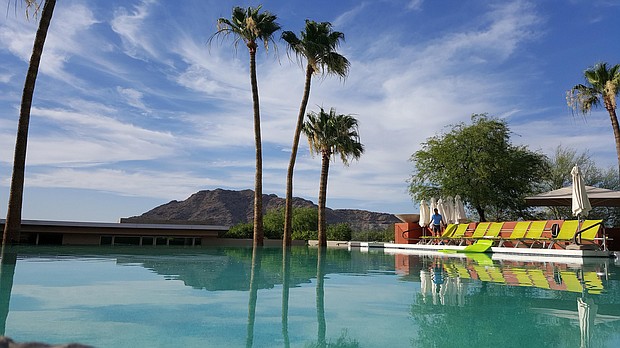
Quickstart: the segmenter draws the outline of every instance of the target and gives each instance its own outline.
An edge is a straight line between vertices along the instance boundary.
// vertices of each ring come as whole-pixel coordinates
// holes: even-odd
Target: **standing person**
[[[441,234],[442,216],[443,215],[439,214],[438,209],[434,208],[434,213],[431,217],[433,235],[439,237]]]

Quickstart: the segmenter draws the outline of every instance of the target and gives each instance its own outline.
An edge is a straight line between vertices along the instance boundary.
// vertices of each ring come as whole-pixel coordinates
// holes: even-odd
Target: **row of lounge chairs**
[[[539,246],[543,248],[553,248],[557,246],[564,248],[571,242],[584,243],[600,246],[594,242],[603,238],[597,237],[599,230],[603,228],[602,220],[586,220],[581,223],[577,220],[566,220],[560,223],[552,223],[550,228],[547,220],[538,221],[520,221],[511,224],[515,227],[511,229],[504,228],[505,222],[481,222],[476,224],[472,231],[470,223],[448,224],[440,236],[422,236],[420,242],[424,244],[442,244],[465,245],[481,240],[489,240],[497,242],[497,246],[511,246],[515,247],[526,246],[532,248]]]

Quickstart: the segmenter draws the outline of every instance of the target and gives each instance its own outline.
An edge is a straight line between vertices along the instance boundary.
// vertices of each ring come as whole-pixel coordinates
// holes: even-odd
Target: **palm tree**
[[[620,63],[608,68],[607,63],[602,62],[586,70],[584,74],[586,80],[586,84],[578,84],[571,88],[567,93],[567,100],[569,107],[585,115],[589,113],[593,107],[597,107],[603,104],[610,117],[616,145],[617,157],[619,169],[618,173],[620,174],[620,127],[616,113],[616,97],[618,96],[620,84]]]
[[[44,45],[56,2],[56,0],[46,0],[44,5],[35,39],[23,90],[20,110],[14,156],[13,168],[7,213],[7,217],[5,223],[2,242],[4,244],[18,242],[21,227],[22,205],[28,132],[31,108],[35,85]],[[34,5],[36,17],[40,4],[33,0],[25,0],[28,8]]]
[[[260,12],[262,5],[255,8],[249,7],[245,9],[238,7],[233,8],[231,19],[223,18],[219,18],[217,22],[218,30],[211,38],[222,35],[225,37],[232,34],[235,37],[234,42],[235,47],[242,40],[248,48],[250,56],[250,76],[253,102],[254,124],[255,143],[256,151],[256,165],[254,199],[254,229],[253,246],[262,246],[264,237],[263,224],[262,197],[262,152],[260,122],[260,113],[258,87],[256,72],[256,62],[257,40],[262,41],[266,50],[268,50],[269,42],[275,43],[272,37],[276,31],[280,30],[280,25],[276,22],[277,16],[267,11]]]
[[[327,185],[329,167],[329,163],[332,155],[340,154],[341,159],[345,165],[349,165],[350,159],[358,159],[364,151],[364,147],[360,142],[358,131],[358,122],[353,116],[349,115],[337,114],[334,108],[330,109],[329,113],[325,112],[324,108],[320,108],[320,112],[316,113],[312,112],[307,115],[308,119],[303,125],[302,130],[308,138],[310,149],[312,153],[321,155],[322,163],[320,178],[318,220],[318,238],[319,246],[327,246],[326,231],[326,221],[325,216]]]
[[[350,64],[345,57],[335,52],[344,36],[342,32],[332,31],[332,24],[328,22],[318,23],[314,21],[306,20],[305,30],[301,34],[301,40],[291,31],[284,31],[281,38],[287,42],[289,51],[293,52],[299,60],[307,59],[304,91],[298,115],[287,176],[283,246],[291,246],[292,218],[293,212],[292,208],[293,190],[293,174],[301,131],[309,97],[312,76],[319,73],[339,75],[342,79],[347,75]]]

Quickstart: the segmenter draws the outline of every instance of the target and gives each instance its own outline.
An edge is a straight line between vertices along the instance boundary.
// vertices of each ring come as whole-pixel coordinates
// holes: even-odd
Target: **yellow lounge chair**
[[[557,236],[554,238],[546,239],[550,242],[549,249],[553,248],[553,245],[557,244],[563,248],[565,248],[565,244],[559,244],[560,241],[562,243],[569,242],[574,239],[576,233],[579,226],[579,220],[565,220],[562,225]]]
[[[463,240],[468,241],[475,241],[484,237],[487,231],[491,224],[490,222],[479,222],[476,227],[473,233],[470,237],[464,237]]]
[[[500,237],[496,237],[499,241],[500,248],[506,241],[512,242],[514,247],[518,245],[524,237],[532,221],[520,221],[515,224],[511,234],[507,237],[504,238]]]
[[[546,220],[540,220],[538,221],[533,221],[530,225],[525,236],[519,240],[525,244],[528,242],[532,243],[529,245],[531,249],[535,244],[542,243],[544,248],[545,243],[548,239],[541,236],[546,226],[547,222]]]
[[[602,248],[597,244],[595,244],[596,237],[601,228],[603,228],[603,220],[585,220],[580,227],[579,231],[576,233],[579,233],[577,241],[580,245],[584,240],[589,244],[593,244],[600,248]],[[600,240],[604,238],[598,238]]]
[[[420,238],[426,242],[425,244],[429,244],[433,242],[434,241],[439,241],[449,239],[456,231],[460,224],[448,224],[440,236],[421,236]],[[464,227],[467,228],[467,226]]]
[[[459,242],[458,245],[461,245],[466,232],[469,226],[469,223],[461,223],[463,224],[459,224],[457,228],[454,232],[450,237],[444,239],[449,244],[453,242]]]

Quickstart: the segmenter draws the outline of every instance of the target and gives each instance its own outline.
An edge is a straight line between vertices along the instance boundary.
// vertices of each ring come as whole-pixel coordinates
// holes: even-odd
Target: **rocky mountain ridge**
[[[172,201],[157,207],[140,215],[121,219],[125,223],[164,223],[187,224],[202,224],[232,226],[239,223],[244,223],[252,221],[253,215],[253,209],[254,191],[248,189],[239,191],[219,189],[198,191],[183,201]],[[333,209],[327,208],[326,215],[328,224],[341,223],[347,223],[354,229],[365,231],[389,228],[391,224],[401,221],[393,214],[351,209]],[[264,212],[285,207],[285,199],[273,194],[263,194],[263,208]],[[293,207],[318,207],[311,201],[297,197],[293,199]]]

